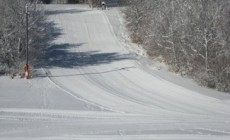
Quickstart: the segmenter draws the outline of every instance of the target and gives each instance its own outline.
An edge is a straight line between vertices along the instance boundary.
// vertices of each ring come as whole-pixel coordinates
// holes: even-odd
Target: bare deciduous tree
[[[33,62],[40,52],[43,46],[44,41],[41,40],[45,38],[45,26],[43,26],[45,23],[45,17],[40,6],[41,5],[37,5],[37,0],[32,2],[32,4],[30,0],[0,0],[0,19],[1,23],[0,28],[0,71],[3,73],[17,73],[22,71],[22,68],[25,63],[26,53],[26,42],[25,38],[26,30],[26,16],[25,5],[29,3],[29,46],[30,62]]]
[[[230,91],[230,77],[229,79],[230,53],[229,49],[230,41],[229,37],[230,31],[230,1],[226,0],[147,0],[130,0],[128,1],[128,6],[125,12],[127,21],[127,26],[130,31],[131,36],[134,42],[143,44],[148,47],[148,54],[156,56],[162,56],[165,62],[173,66],[174,71],[197,77],[202,85],[212,87],[224,91]]]

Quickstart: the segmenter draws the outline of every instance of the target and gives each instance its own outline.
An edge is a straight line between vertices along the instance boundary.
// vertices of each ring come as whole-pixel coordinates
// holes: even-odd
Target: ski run
[[[195,84],[191,80],[182,78],[167,71],[166,66],[157,62],[151,63],[146,59],[142,50],[128,41],[122,19],[122,15],[117,7],[113,7],[108,10],[103,10],[91,9],[86,5],[47,5],[45,9],[48,15],[49,21],[54,23],[56,28],[60,29],[60,33],[48,48],[46,61],[41,68],[37,68],[34,73],[33,78],[29,80],[21,79],[15,79],[13,80],[8,77],[0,76],[0,139],[14,139],[20,140],[29,139],[60,140],[74,139],[83,140],[185,140],[230,140],[230,95],[200,87]],[[131,50],[136,47],[135,51]]]

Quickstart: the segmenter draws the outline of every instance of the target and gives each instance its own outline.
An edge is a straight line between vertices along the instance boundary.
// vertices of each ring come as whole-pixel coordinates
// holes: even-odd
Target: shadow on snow
[[[51,68],[55,67],[66,68],[75,68],[91,66],[103,64],[108,64],[117,61],[132,59],[132,58],[129,54],[125,55],[116,53],[117,52],[106,53],[98,51],[94,51],[82,52],[77,51],[79,47],[83,47],[84,43],[74,44],[65,43],[63,44],[51,44],[46,46],[51,46],[45,49],[43,54],[40,58],[39,61],[35,67],[38,68]],[[50,41],[46,41],[49,42],[55,39],[62,34],[61,28],[57,28],[55,23],[51,22],[47,24],[47,26],[49,30],[49,37],[48,35],[46,39]],[[84,10],[81,10],[72,9],[68,10],[54,10],[46,11],[46,14],[50,15],[55,14],[75,13],[84,12]],[[106,73],[114,71],[128,69],[133,67],[125,67],[127,68],[115,69],[102,72],[100,73]],[[86,73],[89,74],[98,74],[96,73]],[[38,75],[34,77],[43,77]]]
[[[117,53],[101,53],[98,51],[80,52],[74,51],[73,53],[73,50],[75,50],[79,47],[80,47],[85,43],[73,44],[69,44],[65,43],[67,44],[56,44],[50,47],[46,50],[46,53],[43,58],[40,64],[40,66],[47,68],[57,67],[66,68],[71,68],[87,66],[98,65],[103,64],[107,64],[115,61],[119,61],[127,59],[131,59],[132,58],[128,55],[121,55]]]
[[[72,9],[68,9],[64,10],[46,10],[45,14],[49,16],[49,15],[64,14],[73,14],[85,12],[89,11],[90,10],[86,10]]]

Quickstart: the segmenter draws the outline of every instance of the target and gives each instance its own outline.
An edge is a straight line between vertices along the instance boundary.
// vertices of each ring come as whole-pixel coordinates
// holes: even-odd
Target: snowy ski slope
[[[125,48],[122,43],[118,38],[114,27],[111,18],[119,18],[115,16],[109,18],[109,12],[106,16],[106,11],[97,10],[93,10],[84,5],[49,5],[45,8],[48,10],[49,20],[54,22],[57,27],[61,29],[61,35],[56,38],[48,50],[47,63],[43,64],[43,68],[37,70],[39,74],[33,79],[28,81],[20,79],[16,80],[11,80],[6,77],[0,77],[0,139],[29,139],[33,138],[46,139],[61,139],[98,140],[113,140],[117,139],[126,140],[218,140],[230,140],[230,96],[225,94],[216,92],[216,95],[206,93],[212,90],[193,90],[183,85],[185,81],[179,81],[180,84],[173,83],[174,79],[168,80],[157,72],[151,71],[140,63],[140,59]]]

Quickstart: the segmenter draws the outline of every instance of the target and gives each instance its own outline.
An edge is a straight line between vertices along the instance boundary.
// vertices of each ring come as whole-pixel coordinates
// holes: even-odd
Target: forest
[[[131,38],[133,42],[138,44],[147,50],[148,55],[152,58],[168,64],[171,70],[184,76],[194,78],[200,85],[217,89],[220,91],[230,92],[230,0],[124,0],[127,7],[124,12],[126,19],[126,24]]]
[[[46,22],[46,17],[42,6],[41,6],[39,1],[35,0],[0,0],[0,22],[1,20],[0,29],[0,74],[10,74],[12,75],[22,73],[23,67],[26,63],[26,38],[27,28],[26,24],[28,23],[28,44],[29,48],[28,55],[30,65],[35,65],[36,60],[42,53],[45,48],[49,42],[51,36],[50,31],[50,27],[51,23]],[[28,7],[28,12],[26,12],[26,4]],[[28,20],[26,20],[26,15],[28,15]]]

